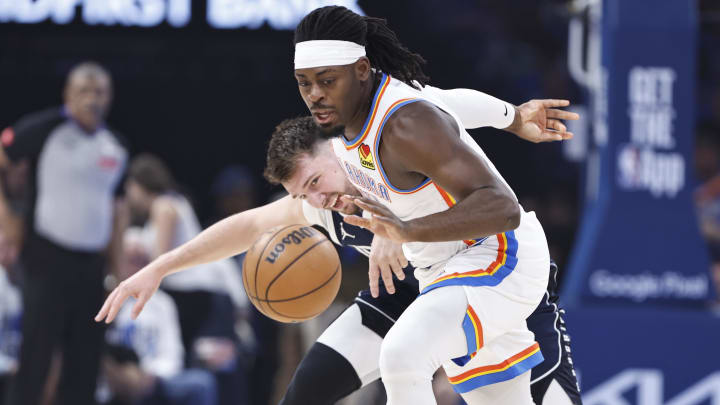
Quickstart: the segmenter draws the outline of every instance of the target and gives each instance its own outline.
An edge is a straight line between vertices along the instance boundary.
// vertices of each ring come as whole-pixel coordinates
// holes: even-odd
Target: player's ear
[[[354,72],[357,79],[361,81],[367,81],[370,75],[371,69],[370,62],[367,57],[363,56],[357,61],[353,65]]]

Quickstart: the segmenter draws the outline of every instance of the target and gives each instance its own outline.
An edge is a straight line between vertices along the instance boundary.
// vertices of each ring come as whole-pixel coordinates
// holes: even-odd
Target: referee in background
[[[115,199],[116,191],[126,166],[128,151],[114,131],[103,124],[112,99],[112,82],[109,73],[98,64],[87,62],[75,66],[68,75],[63,95],[65,105],[26,116],[0,134],[0,169],[21,164],[27,165],[29,182],[22,212],[18,214],[10,206],[4,187],[0,187],[0,261],[10,265],[19,254],[23,300],[22,340],[17,373],[10,384],[7,405],[37,405],[41,399],[54,351],[61,353],[61,369],[56,403],[64,405],[93,404],[104,329],[92,320],[104,297],[103,280],[106,267],[113,265],[119,247],[122,224]]]

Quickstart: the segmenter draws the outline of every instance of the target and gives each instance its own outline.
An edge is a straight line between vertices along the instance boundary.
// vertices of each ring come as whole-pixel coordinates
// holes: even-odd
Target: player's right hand
[[[104,319],[107,324],[113,321],[122,307],[124,302],[130,297],[134,297],[136,301],[132,309],[132,319],[136,319],[149,299],[159,287],[162,278],[152,265],[148,265],[118,285],[107,298],[102,307],[94,319],[96,322],[100,322]]]
[[[392,275],[395,274],[398,279],[402,280],[406,277],[402,269],[407,266],[408,262],[402,250],[402,244],[384,238],[376,234],[373,238],[369,259],[369,282],[371,294],[374,298],[379,296],[379,278],[382,277],[386,289],[390,294],[394,294],[395,290]]]
[[[573,120],[577,120],[581,117],[576,113],[559,109],[571,105],[568,100],[544,99],[540,100],[531,100],[521,105],[516,108],[516,116],[512,125],[506,129],[521,138],[534,143],[558,141],[572,139],[574,135],[568,131],[566,126],[562,121]]]

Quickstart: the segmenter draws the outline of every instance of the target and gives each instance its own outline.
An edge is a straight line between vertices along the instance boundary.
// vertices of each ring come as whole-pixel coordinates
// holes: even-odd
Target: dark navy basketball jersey
[[[413,273],[414,268],[409,265],[404,270],[405,276],[404,280],[398,280],[393,273],[393,283],[397,292],[393,294],[388,294],[381,277],[380,281],[380,295],[376,298],[372,296],[369,289],[361,290],[355,299],[360,308],[364,325],[383,338],[405,309],[411,304],[418,295],[419,287],[418,282]],[[373,235],[370,231],[344,222],[342,215],[336,212],[332,211],[330,215],[332,228],[327,228],[342,245],[352,247],[365,256],[369,256]]]

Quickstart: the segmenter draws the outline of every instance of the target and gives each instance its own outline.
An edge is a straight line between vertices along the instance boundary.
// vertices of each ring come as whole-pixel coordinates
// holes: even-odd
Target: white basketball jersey
[[[467,144],[485,161],[492,172],[513,192],[482,150],[466,131],[458,117],[438,99],[427,93],[417,90],[398,80],[384,74],[374,96],[370,111],[362,130],[353,140],[349,141],[343,137],[334,138],[332,144],[336,155],[350,180],[362,194],[387,206],[396,216],[405,221],[429,215],[446,210],[455,204],[455,199],[428,178],[415,188],[407,190],[399,189],[390,183],[377,157],[383,128],[386,122],[392,114],[405,105],[422,100],[433,104],[453,117],[459,129],[460,139]],[[468,246],[478,243],[478,239],[465,241],[435,242],[411,242],[403,245],[404,252],[409,261],[416,267],[423,268],[446,260]]]

